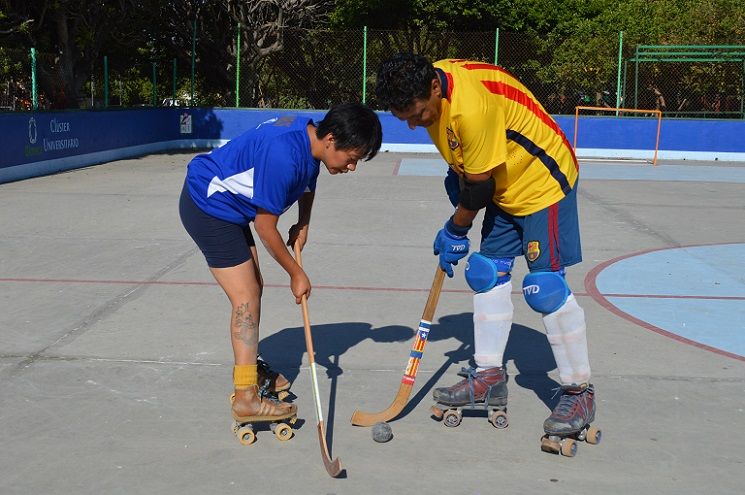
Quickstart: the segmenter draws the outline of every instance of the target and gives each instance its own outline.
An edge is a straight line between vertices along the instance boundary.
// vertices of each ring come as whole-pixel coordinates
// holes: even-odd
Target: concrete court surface
[[[472,300],[459,266],[454,279],[446,279],[409,407],[391,424],[395,437],[388,444],[373,443],[369,429],[351,426],[349,419],[354,409],[383,410],[395,396],[437,263],[430,250],[433,237],[451,211],[438,176],[398,174],[409,155],[383,153],[354,173],[333,178],[322,169],[304,263],[314,286],[310,304],[322,400],[331,448],[346,468],[346,478],[329,479],[321,463],[300,310],[290,296],[287,277],[261,248],[260,257],[266,287],[263,302],[261,351],[268,360],[292,379],[301,421],[293,439],[279,443],[269,431],[259,431],[256,444],[242,447],[230,431],[229,403],[232,357],[228,335],[229,305],[212,280],[202,257],[179,224],[177,200],[189,154],[152,155],[0,186],[0,494],[202,494],[206,493],[395,494],[438,493],[480,495],[495,493],[620,494],[741,494],[745,481],[745,360],[669,337],[608,309],[587,287],[590,271],[606,262],[641,252],[691,245],[745,243],[745,186],[741,183],[636,179],[618,180],[639,165],[618,165],[616,178],[592,178],[593,164],[583,164],[588,176],[578,190],[585,262],[568,270],[569,283],[587,314],[591,362],[598,401],[597,425],[604,431],[600,445],[581,444],[574,459],[547,454],[539,449],[543,421],[555,403],[556,369],[539,316],[530,311],[518,291],[526,265],[520,260],[515,273],[515,321],[505,357],[510,374],[509,428],[497,431],[483,416],[466,417],[458,428],[447,428],[429,417],[433,386],[451,384],[472,353]],[[297,215],[294,207],[281,218],[284,233]],[[664,270],[686,271],[689,267],[664,265]],[[745,339],[745,323],[732,331]],[[742,266],[731,267],[742,283]],[[631,280],[640,273],[620,273]]]

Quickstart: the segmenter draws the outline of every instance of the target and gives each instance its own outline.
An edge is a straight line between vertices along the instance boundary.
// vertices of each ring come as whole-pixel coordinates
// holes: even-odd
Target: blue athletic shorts
[[[482,227],[481,254],[492,258],[525,256],[530,272],[543,271],[557,271],[564,267],[573,265],[582,261],[576,194],[577,182],[571,192],[558,202],[533,214],[521,217],[508,214],[492,203],[487,206]]]
[[[239,265],[251,259],[250,247],[255,246],[255,242],[249,226],[243,226],[224,221],[208,215],[195,204],[185,184],[182,190],[179,205],[179,209],[181,220],[186,230],[200,249],[205,257],[210,268],[225,268]]]

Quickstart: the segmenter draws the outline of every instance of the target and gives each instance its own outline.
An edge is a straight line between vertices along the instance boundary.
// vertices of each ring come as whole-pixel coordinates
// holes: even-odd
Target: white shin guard
[[[574,295],[570,295],[565,303],[555,312],[544,315],[543,320],[549,342],[558,368],[561,384],[565,385],[589,383],[590,377],[590,369],[587,342],[585,317],[584,312],[575,299]]]
[[[495,287],[487,292],[474,294],[474,310],[473,314],[474,326],[474,358],[477,368],[482,369],[494,367],[501,367],[503,363],[503,357],[512,323],[513,315],[513,305],[511,299],[512,283],[508,283]]]

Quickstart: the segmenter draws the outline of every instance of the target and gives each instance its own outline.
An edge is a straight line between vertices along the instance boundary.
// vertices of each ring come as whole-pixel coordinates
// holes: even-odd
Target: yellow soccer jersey
[[[486,63],[461,60],[442,60],[434,64],[442,85],[441,114],[439,120],[427,128],[433,142],[453,170],[461,176],[466,172],[476,174],[491,170],[496,186],[493,201],[507,213],[518,216],[528,215],[547,207],[562,199],[574,186],[578,177],[578,164],[571,146],[561,129],[527,88],[503,68]]]

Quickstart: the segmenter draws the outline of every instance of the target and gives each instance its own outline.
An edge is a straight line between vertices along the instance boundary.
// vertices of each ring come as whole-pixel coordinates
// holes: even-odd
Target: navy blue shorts
[[[256,245],[249,225],[243,226],[231,223],[214,217],[207,214],[196,205],[191,197],[186,184],[184,184],[179,203],[179,209],[181,220],[186,230],[202,252],[206,259],[209,267],[216,268],[224,268],[236,266],[247,261],[252,257],[250,248]]]
[[[521,217],[508,214],[492,203],[487,206],[482,227],[481,254],[491,258],[525,256],[530,271],[558,271],[562,268],[582,262],[576,195],[577,182],[571,192],[558,202],[533,214]]]

